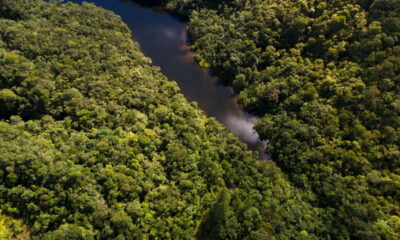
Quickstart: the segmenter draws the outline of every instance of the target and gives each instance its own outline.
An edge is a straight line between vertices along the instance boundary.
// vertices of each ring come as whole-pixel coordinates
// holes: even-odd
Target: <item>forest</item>
[[[316,197],[311,201],[312,205],[325,210],[324,223],[331,239],[399,239],[400,225],[400,67],[400,0],[334,0],[330,1],[314,0],[192,0],[186,1],[171,0],[160,2],[172,11],[189,19],[189,31],[193,48],[198,56],[200,65],[211,68],[237,91],[242,108],[261,117],[256,126],[258,133],[269,142],[267,151],[293,184],[304,191],[313,193]]]
[[[325,239],[400,240],[400,0],[160,0],[156,3],[187,20],[192,46],[202,67],[210,68],[237,92],[240,104],[246,111],[260,116],[255,129],[268,143],[267,153],[271,154],[273,161],[259,161],[256,153],[252,152],[232,133],[214,119],[206,117],[196,104],[185,99],[176,83],[168,80],[152,62],[140,52],[138,44],[131,40],[131,31],[116,14],[87,3],[80,5],[62,1],[24,0],[0,0],[0,239],[207,239],[211,240],[222,239]]]
[[[88,3],[80,5],[58,1],[27,0],[1,0],[0,6],[0,239],[44,239],[48,240],[101,239],[312,239],[329,238],[330,230],[326,225],[325,210],[312,204],[316,197],[313,193],[294,186],[272,161],[258,161],[258,154],[247,150],[246,145],[213,118],[207,118],[195,103],[188,102],[180,92],[176,83],[167,79],[151,61],[140,52],[138,44],[132,41],[130,31],[117,15]]]

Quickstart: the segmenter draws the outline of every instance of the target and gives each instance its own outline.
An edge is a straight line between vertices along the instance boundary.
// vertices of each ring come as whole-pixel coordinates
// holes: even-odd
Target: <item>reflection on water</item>
[[[162,28],[160,32],[162,34],[167,38],[174,39],[175,39],[175,36],[180,33],[178,33],[174,30],[177,30],[172,28],[166,27],[164,28]]]
[[[131,28],[133,39],[139,42],[141,49],[145,55],[151,58],[154,65],[160,66],[161,70],[169,79],[177,82],[182,92],[189,101],[196,101],[201,109],[210,117],[214,117],[237,134],[240,139],[248,145],[250,149],[260,151],[261,159],[268,159],[268,155],[262,154],[265,147],[265,143],[259,140],[259,136],[253,129],[256,118],[242,111],[238,105],[232,88],[228,86],[223,86],[217,77],[212,76],[209,70],[200,68],[194,58],[194,54],[189,48],[187,42],[186,25],[176,18],[162,11],[143,7],[129,1],[85,0],[112,11],[121,16],[123,20]],[[74,0],[71,2],[81,3],[81,0]]]
[[[248,142],[257,142],[258,138],[257,134],[253,134],[252,131],[254,124],[251,117],[244,116],[235,114],[236,113],[232,113],[226,115],[223,120],[229,128],[233,129],[240,137],[243,141]]]

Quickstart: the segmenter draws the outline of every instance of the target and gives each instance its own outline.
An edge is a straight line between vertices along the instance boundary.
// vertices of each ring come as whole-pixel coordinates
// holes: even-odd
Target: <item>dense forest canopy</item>
[[[400,239],[400,97],[400,0],[334,0],[330,1],[314,0],[188,0],[167,0],[162,1],[169,9],[189,18],[189,31],[201,65],[212,68],[239,93],[240,103],[246,110],[257,114],[261,117],[256,127],[259,134],[269,142],[268,151],[277,163],[288,175],[295,185],[318,196],[316,206],[326,209],[325,224],[328,225],[331,239]]]
[[[167,80],[130,38],[130,31],[117,15],[87,3],[80,5],[58,1],[26,0],[1,0],[0,6],[0,233],[2,238],[39,239],[218,239],[314,239],[329,238],[332,230],[332,211],[311,206],[317,199],[313,192],[296,189],[272,162],[259,162],[256,153],[246,151],[246,146],[234,135],[213,119],[205,117],[195,104],[187,102],[175,83]],[[376,217],[380,222],[380,234],[384,229],[390,238],[398,221],[395,217],[387,219],[388,211],[384,208]],[[391,175],[385,176],[378,172],[374,175],[377,180],[384,178],[391,184]],[[382,208],[392,203],[382,198]]]
[[[0,8],[0,238],[41,239],[377,239],[400,239],[400,2],[396,0],[213,0],[160,0],[168,9],[188,18],[191,41],[203,67],[210,67],[238,92],[240,105],[261,117],[257,124],[257,131],[269,144],[267,149],[280,169],[270,161],[259,162],[255,153],[249,152],[237,138],[213,119],[205,117],[195,104],[187,102],[175,83],[167,80],[130,38],[130,31],[117,15],[90,4],[80,5],[58,1],[26,0],[1,0]]]

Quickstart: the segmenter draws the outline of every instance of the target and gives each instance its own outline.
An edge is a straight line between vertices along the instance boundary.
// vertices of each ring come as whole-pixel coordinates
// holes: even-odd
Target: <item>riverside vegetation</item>
[[[258,161],[257,154],[246,150],[246,146],[233,134],[212,118],[206,118],[194,103],[189,103],[179,91],[177,84],[168,80],[139,50],[138,45],[130,39],[130,31],[117,15],[88,3],[81,5],[57,1],[27,0],[1,0],[0,6],[0,239],[11,239],[165,239],[313,239],[330,238],[333,210],[312,206],[316,199],[314,193],[294,187],[271,161]],[[380,230],[394,237],[393,228],[398,222],[396,218],[386,218],[388,209],[382,209],[383,214],[377,216]],[[390,176],[382,176],[377,172],[376,179],[386,178],[383,183],[390,183]],[[388,200],[381,198],[382,206]]]
[[[0,4],[0,192],[0,236],[39,239],[387,239],[400,239],[400,45],[400,2],[396,0],[234,0],[163,0],[158,3],[188,19],[192,45],[203,67],[210,67],[239,93],[239,103],[247,110],[260,116],[256,129],[261,137],[270,142],[267,149],[278,166],[269,161],[261,162],[236,137],[214,120],[205,117],[195,104],[187,102],[174,82],[169,82],[131,40],[129,30],[116,15],[89,4],[78,5],[56,1],[46,2],[39,0],[2,0]]]
[[[315,194],[312,205],[325,209],[323,221],[330,239],[400,239],[400,234],[400,78],[400,0],[334,0],[330,1],[312,0],[190,0],[186,1],[169,0],[160,2],[169,9],[188,18],[191,41],[203,67],[210,67],[238,92],[240,104],[247,110],[260,116],[256,129],[262,138],[269,141],[267,152],[271,154],[279,167],[286,173],[295,186]]]

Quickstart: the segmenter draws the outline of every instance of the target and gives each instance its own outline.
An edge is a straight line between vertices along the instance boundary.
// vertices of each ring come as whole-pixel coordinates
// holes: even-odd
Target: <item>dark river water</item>
[[[152,59],[154,65],[159,66],[163,74],[167,76],[169,80],[177,82],[182,92],[188,100],[197,102],[199,107],[210,117],[214,117],[223,124],[237,134],[240,139],[248,145],[249,149],[260,151],[260,158],[264,160],[267,156],[262,154],[265,144],[259,140],[259,136],[253,129],[256,118],[244,112],[238,105],[232,88],[222,85],[218,78],[212,76],[208,69],[204,69],[198,66],[194,58],[194,54],[188,47],[186,28],[186,24],[175,17],[163,11],[142,6],[132,1],[104,0],[86,0],[106,9],[114,12],[119,15],[132,31],[132,38],[138,42],[143,53],[147,56]],[[73,0],[70,2],[81,3],[81,0]]]

